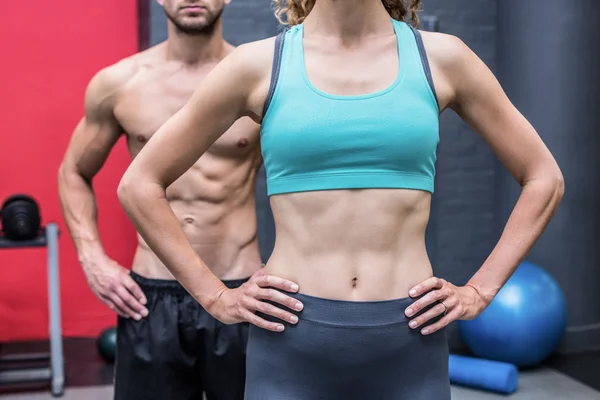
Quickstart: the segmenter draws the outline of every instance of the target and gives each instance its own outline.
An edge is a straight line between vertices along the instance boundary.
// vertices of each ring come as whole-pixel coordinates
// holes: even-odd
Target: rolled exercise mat
[[[518,368],[514,365],[508,363],[450,354],[449,359],[449,374],[451,383],[483,390],[506,394],[510,394],[514,392],[518,385]]]

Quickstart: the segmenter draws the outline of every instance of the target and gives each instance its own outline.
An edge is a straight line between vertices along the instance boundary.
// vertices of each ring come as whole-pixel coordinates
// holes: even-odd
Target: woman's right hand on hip
[[[302,310],[303,304],[297,300],[281,292],[282,291],[293,293],[298,292],[298,285],[290,281],[266,274],[264,269],[260,269],[243,285],[235,289],[224,289],[212,306],[210,312],[215,318],[226,324],[232,324],[242,322],[248,322],[261,328],[276,332],[281,332],[285,329],[282,323],[268,321],[260,317],[256,312],[271,316],[294,325],[298,322],[298,317],[286,309],[298,311]],[[270,303],[276,303],[286,308],[280,308]]]

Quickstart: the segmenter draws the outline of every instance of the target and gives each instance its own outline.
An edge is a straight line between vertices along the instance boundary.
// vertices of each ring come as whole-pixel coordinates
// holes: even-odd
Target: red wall
[[[60,254],[63,331],[66,336],[95,336],[102,328],[115,323],[115,315],[96,299],[89,289],[77,260],[77,256],[61,215],[57,191],[57,171],[71,134],[83,111],[83,94],[88,81],[99,69],[135,52],[137,48],[137,6],[135,0],[106,0],[91,2],[79,0],[63,0],[59,2],[33,2],[15,1],[5,2],[0,13],[0,149],[0,202],[12,193],[21,192],[32,194],[41,204],[43,223],[56,220],[61,228]],[[43,338],[48,336],[46,252],[42,249],[0,250],[0,341]],[[98,197],[101,236],[109,255],[125,266],[130,264],[135,244],[135,232],[118,203],[116,186],[130,159],[122,139],[94,183]]]

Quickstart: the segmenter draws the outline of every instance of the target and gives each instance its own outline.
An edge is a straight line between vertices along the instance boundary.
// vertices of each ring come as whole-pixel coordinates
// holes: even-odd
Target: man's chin
[[[189,34],[202,34],[207,33],[211,31],[209,24],[205,23],[204,21],[200,22],[192,21],[182,21],[176,25],[180,31]]]

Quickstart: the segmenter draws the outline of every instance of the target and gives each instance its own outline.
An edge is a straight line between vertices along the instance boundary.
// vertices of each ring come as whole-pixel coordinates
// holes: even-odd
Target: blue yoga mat
[[[449,374],[451,383],[484,390],[506,394],[511,394],[516,390],[518,383],[518,368],[514,365],[507,363],[469,357],[456,355],[450,355],[449,360]]]

